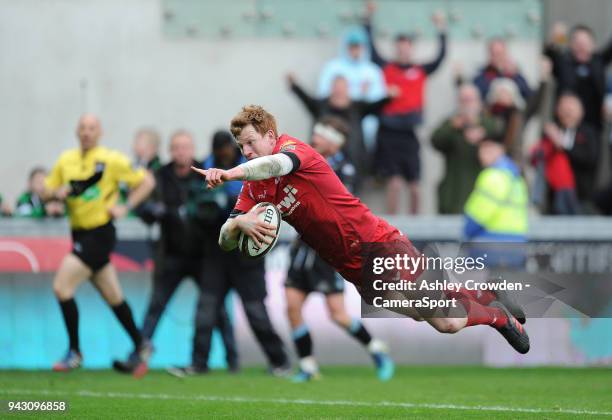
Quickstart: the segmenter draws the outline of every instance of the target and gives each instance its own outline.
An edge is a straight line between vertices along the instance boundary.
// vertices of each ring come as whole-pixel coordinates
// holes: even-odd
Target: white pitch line
[[[0,395],[4,394],[15,395],[35,395],[68,397],[72,396],[79,397],[102,398],[139,399],[148,400],[177,400],[246,403],[259,403],[309,405],[322,405],[335,406],[339,405],[369,407],[384,407],[428,409],[441,410],[447,409],[469,411],[513,412],[522,413],[549,414],[564,414],[612,416],[612,412],[560,408],[556,409],[524,408],[497,406],[473,406],[450,404],[436,404],[385,401],[375,402],[370,402],[343,400],[321,400],[299,399],[269,398],[234,397],[197,395],[189,396],[181,395],[138,393],[102,392],[83,390],[75,392],[54,391],[42,390],[6,389],[0,391]]]

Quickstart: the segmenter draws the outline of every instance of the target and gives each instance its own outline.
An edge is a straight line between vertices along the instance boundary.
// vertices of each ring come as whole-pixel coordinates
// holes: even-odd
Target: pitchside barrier
[[[58,305],[53,296],[51,285],[53,275],[65,253],[71,248],[66,220],[0,219],[0,368],[47,369],[66,349],[67,339]],[[603,317],[594,318],[573,314],[567,317],[530,319],[527,324],[532,344],[530,354],[523,356],[514,353],[497,332],[485,327],[470,328],[454,336],[438,334],[425,324],[406,319],[368,319],[364,321],[376,335],[388,342],[393,356],[400,363],[518,365],[563,364],[568,365],[609,364],[612,360],[612,320]],[[529,243],[553,254],[551,245],[566,244],[562,257],[551,255],[550,260],[566,261],[562,268],[575,273],[577,279],[588,279],[594,269],[599,274],[612,272],[612,219],[599,217],[540,217],[530,219]],[[151,289],[151,267],[150,244],[158,235],[157,230],[148,228],[137,220],[127,219],[117,223],[119,240],[112,258],[120,273],[120,279],[138,323],[142,321]],[[113,358],[124,357],[130,350],[130,341],[90,283],[85,282],[76,295],[81,319],[80,330],[86,368],[108,368]],[[156,351],[151,364],[155,369],[190,362],[194,310],[198,291],[192,281],[186,281],[171,300],[154,337]],[[321,363],[350,364],[370,364],[369,357],[352,339],[338,332],[338,328],[328,320],[322,297],[314,295],[308,299],[305,309],[305,318],[312,332],[316,352]],[[277,247],[266,256],[268,295],[267,304],[273,323],[286,342],[288,351],[292,350],[282,285],[288,261],[287,246],[296,233],[284,224]],[[461,240],[462,217],[421,216],[417,217],[391,217],[387,219],[417,244],[434,243],[454,243]],[[244,317],[238,298],[230,294],[226,303],[234,323],[242,363],[246,365],[265,362]],[[210,367],[224,367],[224,350],[219,337],[214,336]],[[359,316],[361,308],[359,294],[347,282],[346,299],[350,313]]]

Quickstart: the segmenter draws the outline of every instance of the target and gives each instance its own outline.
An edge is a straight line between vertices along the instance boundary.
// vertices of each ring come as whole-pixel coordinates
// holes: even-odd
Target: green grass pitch
[[[323,367],[321,380],[303,384],[293,384],[287,379],[269,377],[261,368],[248,368],[235,376],[218,370],[207,375],[182,379],[175,378],[162,371],[153,371],[140,380],[107,371],[80,371],[69,373],[0,371],[0,418],[116,418],[125,419],[148,418],[259,418],[266,419],[289,418],[487,418],[612,418],[612,368],[523,368],[495,369],[479,367],[425,366],[403,366],[398,368],[395,379],[386,383],[377,382],[371,367]],[[69,410],[63,414],[40,413],[15,415],[7,413],[7,401],[63,400],[68,402]]]

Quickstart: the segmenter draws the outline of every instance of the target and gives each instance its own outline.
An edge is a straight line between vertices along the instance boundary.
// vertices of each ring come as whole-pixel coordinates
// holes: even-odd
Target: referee
[[[53,371],[68,371],[80,367],[83,360],[79,346],[79,315],[74,297],[76,290],[85,278],[90,279],[111,308],[130,337],[142,360],[134,375],[141,376],[147,371],[147,361],[152,349],[150,343],[143,339],[133,320],[131,309],[125,300],[117,276],[116,270],[110,262],[110,255],[115,245],[116,233],[112,220],[124,216],[148,196],[155,184],[153,177],[143,169],[134,170],[127,157],[120,153],[98,145],[102,132],[100,121],[94,114],[84,114],[79,120],[76,133],[81,147],[64,151],[45,180],[45,199],[65,200],[71,228],[73,244],[71,253],[65,256],[53,281],[53,288],[62,312],[69,338],[69,348],[64,358],[54,364]],[[131,189],[125,205],[116,204],[120,183],[125,183]]]

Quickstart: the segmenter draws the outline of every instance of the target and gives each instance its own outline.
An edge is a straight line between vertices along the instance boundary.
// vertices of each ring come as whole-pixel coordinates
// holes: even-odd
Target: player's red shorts
[[[412,273],[401,269],[398,276],[397,271],[391,272],[387,272],[381,275],[377,275],[372,272],[372,261],[377,257],[389,258],[398,255],[408,255],[411,259],[420,255],[420,253],[413,245],[410,240],[397,229],[384,220],[380,218],[376,230],[371,242],[362,244],[360,251],[351,259],[339,273],[347,280],[354,284],[366,302],[370,303],[373,297],[371,292],[373,292],[372,283],[375,279],[381,279],[388,282],[401,280],[413,281],[417,279],[421,272]]]

